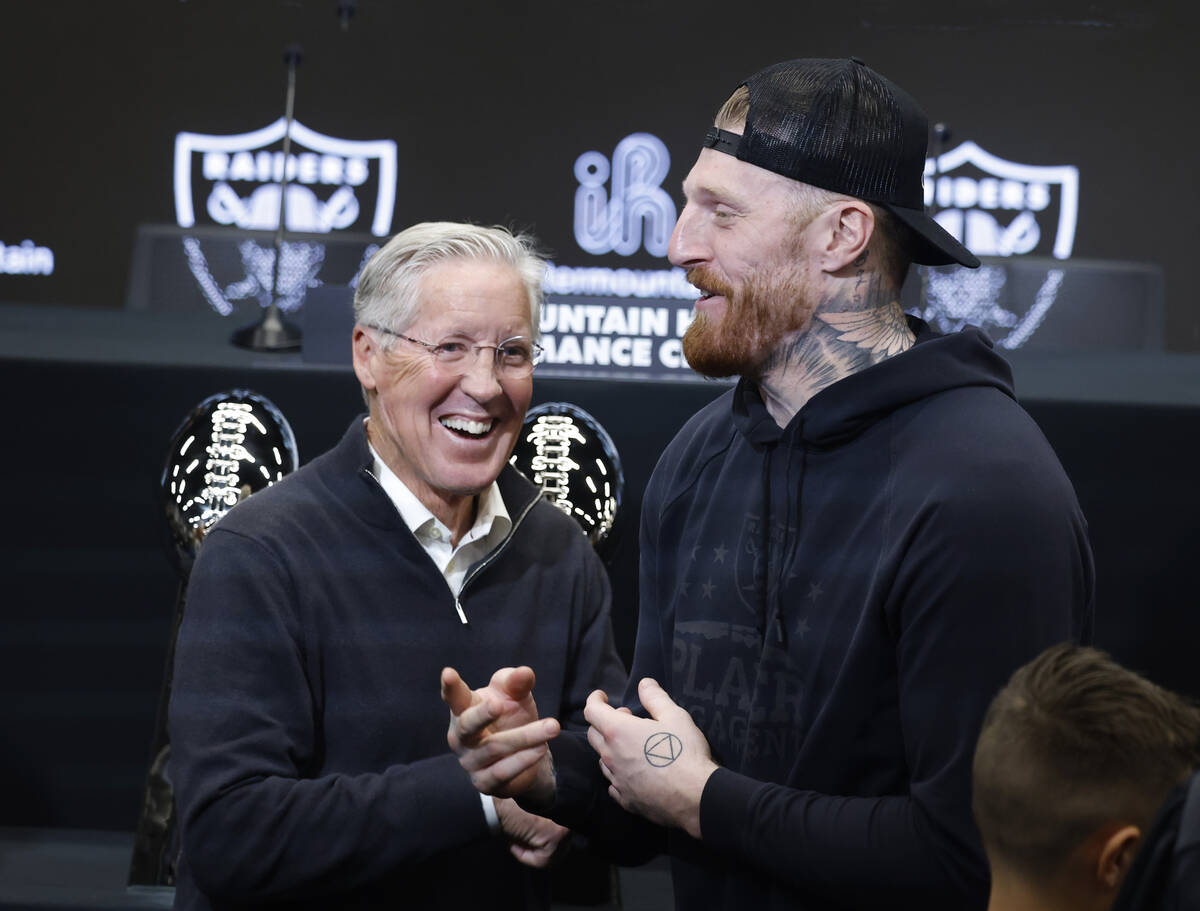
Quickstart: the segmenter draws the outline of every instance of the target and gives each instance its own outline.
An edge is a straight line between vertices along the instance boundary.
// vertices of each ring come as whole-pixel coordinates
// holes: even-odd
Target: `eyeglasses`
[[[447,339],[435,344],[416,339],[375,324],[366,324],[370,328],[420,346],[430,353],[438,367],[447,373],[455,375],[464,375],[472,368],[481,350],[494,350],[494,369],[499,377],[507,379],[520,379],[530,376],[542,357],[543,349],[526,337],[518,336],[503,340],[496,345],[474,345],[458,339]]]

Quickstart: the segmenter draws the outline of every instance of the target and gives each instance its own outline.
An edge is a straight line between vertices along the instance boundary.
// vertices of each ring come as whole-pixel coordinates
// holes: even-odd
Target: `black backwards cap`
[[[856,58],[842,59],[799,59],[768,66],[742,83],[749,89],[749,111],[742,136],[713,126],[706,135],[705,146],[794,180],[877,204],[892,214],[913,232],[908,249],[915,263],[930,265],[958,263],[974,268],[980,265],[978,258],[925,213],[922,181],[927,147],[928,120],[911,96]]]

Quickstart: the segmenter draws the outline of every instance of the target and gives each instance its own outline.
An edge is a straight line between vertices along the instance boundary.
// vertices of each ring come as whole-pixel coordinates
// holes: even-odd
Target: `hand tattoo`
[[[644,745],[644,755],[649,764],[656,767],[664,767],[673,763],[682,754],[683,748],[682,741],[675,734],[668,732],[657,732],[648,737]]]

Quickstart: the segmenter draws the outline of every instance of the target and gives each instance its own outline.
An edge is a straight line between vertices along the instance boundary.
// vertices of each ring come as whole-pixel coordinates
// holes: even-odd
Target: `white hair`
[[[430,268],[452,259],[493,261],[511,266],[520,278],[528,296],[530,322],[535,342],[539,334],[542,286],[546,263],[537,250],[535,238],[523,233],[516,234],[503,227],[486,227],[463,223],[443,222],[426,222],[416,224],[397,234],[370,259],[360,272],[354,298],[354,312],[357,323],[378,326],[399,332],[408,328],[420,315],[419,285],[422,277]]]

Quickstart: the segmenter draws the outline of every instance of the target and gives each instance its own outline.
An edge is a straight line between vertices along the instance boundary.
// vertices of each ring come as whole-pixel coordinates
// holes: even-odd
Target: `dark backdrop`
[[[935,119],[1002,158],[1029,164],[1074,164],[1081,172],[1077,257],[1157,263],[1166,268],[1167,342],[1175,350],[1200,350],[1200,319],[1190,293],[1200,191],[1192,173],[1200,126],[1190,112],[1196,92],[1194,41],[1200,16],[1194,4],[1132,0],[924,0],[920,3],[861,0],[833,4],[526,0],[449,4],[361,0],[348,32],[338,29],[335,0],[47,0],[6,5],[0,17],[0,243],[31,240],[55,249],[56,271],[40,278],[0,273],[0,301],[117,309],[125,302],[136,226],[174,222],[171,157],[177,132],[236,133],[263,127],[282,113],[285,43],[303,43],[296,114],[306,126],[336,137],[395,140],[400,147],[395,227],[434,217],[532,226],[564,264],[661,268],[648,255],[587,257],[572,238],[573,162],[585,150],[610,154],[620,138],[642,129],[660,136],[675,156],[664,186],[675,195],[711,113],[738,81],[768,62],[799,56],[856,54],[912,92]],[[293,421],[304,461],[330,446],[361,407],[357,386],[347,371],[70,363],[0,358],[5,420],[0,435],[0,477],[4,479],[3,589],[0,593],[0,825],[134,828],[177,584],[165,552],[156,483],[168,438],[190,407],[216,390],[245,385],[272,397]],[[1038,400],[1025,402],[1063,459],[1089,517],[1099,573],[1098,641],[1121,659],[1167,685],[1200,697],[1194,565],[1200,542],[1194,463],[1200,429],[1196,408]],[[607,426],[625,459],[630,491],[614,565],[615,623],[626,654],[633,637],[635,519],[643,486],[658,453],[685,417],[719,391],[711,385],[540,381],[536,398],[574,400]]]
[[[7,3],[1,22],[0,242],[18,245],[25,237],[55,249],[57,269],[49,278],[0,274],[0,300],[119,307],[125,297],[130,253],[138,223],[173,223],[172,155],[177,132],[238,133],[262,127],[282,114],[285,77],[282,47],[299,40],[307,54],[298,74],[297,118],[327,135],[358,139],[392,138],[400,144],[395,228],[434,217],[532,225],[564,263],[663,266],[648,256],[590,258],[579,250],[572,235],[573,161],[587,149],[610,154],[621,137],[643,129],[661,137],[675,157],[664,185],[674,196],[715,107],[739,81],[768,62],[800,56],[858,55],[912,92],[935,120],[950,124],[956,142],[969,139],[1003,159],[1034,165],[1076,164],[1080,172],[1080,208],[1075,257],[1159,263],[1166,267],[1167,345],[1178,350],[1200,350],[1200,316],[1192,305],[1191,257],[1197,241],[1200,188],[1192,173],[1200,126],[1190,112],[1197,90],[1194,44],[1200,11],[1182,0],[922,0],[918,3],[866,0],[830,3],[604,0],[504,0],[450,4],[360,0],[348,31],[339,29],[335,0],[132,0],[120,4],[77,0]]]
[[[133,830],[149,749],[178,583],[164,547],[166,530],[157,483],[171,435],[192,406],[215,391],[246,386],[270,397],[292,422],[303,463],[335,444],[362,406],[357,382],[347,370],[176,367],[0,360],[0,387],[15,393],[8,426],[20,425],[0,457],[6,492],[0,547],[5,563],[0,635],[0,824]],[[1200,698],[1200,667],[1194,659],[1200,624],[1194,592],[1194,562],[1200,551],[1200,488],[1194,483],[1194,454],[1200,445],[1200,416],[1195,408],[1029,401],[1026,405],[1058,451],[1088,516],[1098,570],[1097,644],[1162,683]],[[628,486],[612,568],[615,630],[623,656],[630,658],[636,621],[636,521],[642,492],[660,450],[688,416],[722,390],[712,384],[653,384],[541,379],[534,401],[569,400],[588,410],[609,430],[624,462]]]

